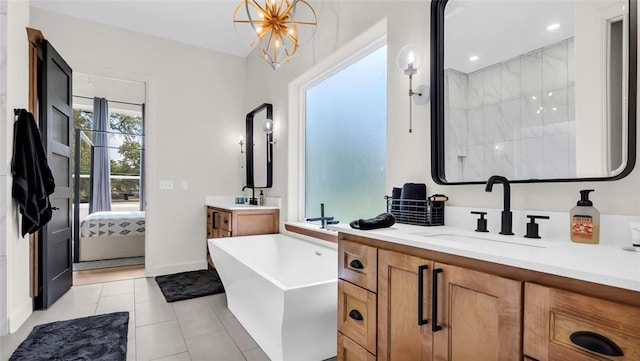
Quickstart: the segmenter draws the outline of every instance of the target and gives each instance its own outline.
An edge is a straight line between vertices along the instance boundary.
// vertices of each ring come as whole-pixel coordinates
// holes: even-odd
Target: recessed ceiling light
[[[556,23],[554,24],[550,24],[552,25],[547,26],[547,30],[550,31],[552,31],[558,29],[560,26],[560,24]]]
[[[472,56],[468,59],[471,61],[477,61],[479,58],[480,57],[475,55],[473,56]]]

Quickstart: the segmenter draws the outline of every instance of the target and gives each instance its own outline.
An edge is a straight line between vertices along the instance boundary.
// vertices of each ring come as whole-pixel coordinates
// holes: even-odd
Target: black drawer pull
[[[424,319],[423,301],[424,295],[424,289],[423,285],[424,281],[424,271],[428,269],[427,265],[418,266],[418,309],[417,313],[418,317],[418,325],[421,326],[427,324],[428,320]]]
[[[358,311],[354,309],[349,312],[349,317],[357,321],[363,321],[364,318],[363,318],[362,314]]]
[[[361,270],[365,268],[364,267],[362,263],[359,260],[355,259],[357,260],[353,260],[349,263],[349,267],[355,269]]]
[[[437,317],[438,309],[437,305],[438,297],[438,274],[442,273],[444,269],[438,268],[440,269],[434,269],[432,275],[432,332],[436,332],[442,330],[442,326],[438,325],[437,321],[438,315]]]
[[[623,352],[618,345],[606,337],[592,332],[584,331],[578,331],[571,334],[570,338],[571,342],[578,346],[596,353],[608,356],[624,356]]]

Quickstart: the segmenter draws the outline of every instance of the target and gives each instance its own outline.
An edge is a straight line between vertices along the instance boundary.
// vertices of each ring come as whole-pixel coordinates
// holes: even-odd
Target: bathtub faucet
[[[325,217],[324,207],[324,203],[321,203],[321,215],[320,217],[316,217],[306,218],[306,221],[321,221],[321,229],[325,229],[326,225],[329,224],[336,224],[340,222],[336,220],[334,220],[334,217]]]
[[[252,205],[258,205],[258,202],[256,197],[255,196],[255,187],[248,187],[246,184],[242,189],[243,193],[247,187],[252,189],[252,196],[249,201],[249,204]]]

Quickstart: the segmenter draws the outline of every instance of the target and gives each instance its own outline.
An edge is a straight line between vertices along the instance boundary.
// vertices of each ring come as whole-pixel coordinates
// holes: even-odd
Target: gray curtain
[[[89,206],[89,213],[101,211],[111,211],[111,205],[110,161],[109,156],[108,140],[109,122],[108,104],[106,98],[94,98],[92,138],[94,145],[92,157],[91,180],[91,192]]]

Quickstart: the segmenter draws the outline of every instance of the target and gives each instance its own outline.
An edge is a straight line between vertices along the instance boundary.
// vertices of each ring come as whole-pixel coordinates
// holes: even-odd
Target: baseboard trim
[[[167,265],[156,267],[150,268],[146,268],[146,277],[153,277],[157,276],[197,270],[207,269],[207,264],[206,260],[202,261],[194,262],[190,262],[175,264]]]
[[[32,300],[33,299],[29,298],[24,301],[19,309],[14,313],[9,315],[8,323],[9,333],[14,333],[18,331],[18,330],[25,322],[33,312],[33,305]]]

